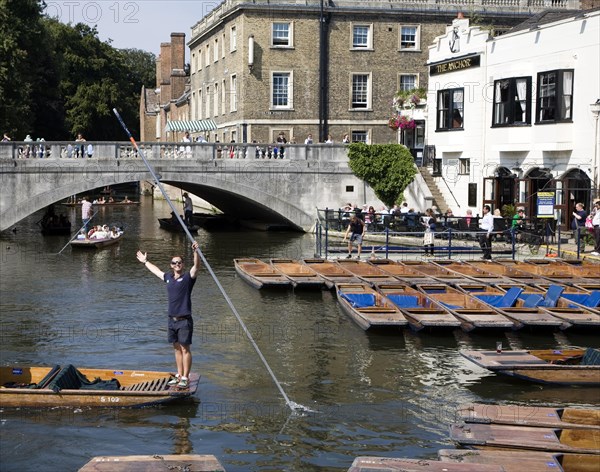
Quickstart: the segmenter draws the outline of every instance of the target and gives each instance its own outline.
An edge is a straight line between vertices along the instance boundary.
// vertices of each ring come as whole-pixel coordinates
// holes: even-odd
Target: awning
[[[213,119],[208,119],[206,120],[193,120],[189,121],[179,120],[167,121],[166,128],[166,132],[174,131],[179,132],[183,132],[187,131],[190,132],[209,131],[216,130],[217,126]]]

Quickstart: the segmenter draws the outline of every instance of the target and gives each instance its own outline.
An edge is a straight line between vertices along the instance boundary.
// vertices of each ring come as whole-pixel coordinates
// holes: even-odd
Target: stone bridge
[[[316,209],[338,208],[346,202],[382,205],[371,189],[361,180],[354,176],[348,166],[347,151],[345,145],[287,145],[282,159],[280,152],[275,160],[273,150],[264,147],[258,152],[254,144],[222,145],[211,143],[139,143],[146,158],[162,182],[178,187],[209,202],[227,214],[239,219],[252,219],[288,225],[299,230],[309,231],[314,225],[317,215]],[[74,195],[121,183],[153,180],[145,164],[129,143],[86,142],[82,150],[67,142],[11,142],[0,144],[0,231],[5,230],[36,211]],[[83,151],[83,158],[78,151]]]

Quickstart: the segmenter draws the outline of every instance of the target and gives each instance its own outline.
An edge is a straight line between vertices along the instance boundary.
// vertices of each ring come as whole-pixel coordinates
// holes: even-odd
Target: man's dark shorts
[[[193,324],[193,320],[191,317],[176,321],[170,316],[168,319],[168,342],[173,343],[177,342],[183,345],[192,345]]]

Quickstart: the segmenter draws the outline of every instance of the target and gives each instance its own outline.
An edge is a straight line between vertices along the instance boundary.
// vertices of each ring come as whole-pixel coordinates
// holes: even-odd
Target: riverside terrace
[[[286,145],[283,151],[263,146],[257,151],[257,144],[183,143],[152,143],[138,143],[148,162],[164,183],[176,186],[209,202],[234,218],[243,219],[249,218],[285,225],[303,231],[309,231],[315,226],[315,209],[340,204],[340,194],[353,201],[369,201],[382,206],[373,191],[348,168],[347,146],[340,144]],[[5,142],[0,144],[0,231],[6,230],[24,218],[48,205],[97,188],[128,182],[153,181],[150,172],[130,142],[88,142],[83,143],[65,142]]]

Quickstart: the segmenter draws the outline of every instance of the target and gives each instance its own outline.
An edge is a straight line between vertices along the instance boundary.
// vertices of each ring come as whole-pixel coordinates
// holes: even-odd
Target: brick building
[[[170,42],[161,43],[159,56],[156,62],[156,87],[151,89],[143,87],[141,92],[140,107],[140,141],[180,141],[185,130],[171,131],[167,124],[171,121],[190,121],[189,98],[189,71],[186,71],[185,62],[185,33],[172,33]]]
[[[309,133],[321,143],[330,135],[338,143],[347,132],[353,141],[376,143],[398,142],[398,134],[387,126],[392,112],[392,100],[396,91],[416,87],[427,87],[427,47],[457,15],[458,10],[475,11],[481,24],[493,24],[496,31],[505,30],[545,7],[543,2],[528,2],[528,7],[520,7],[520,2],[486,2],[485,8],[479,3],[455,1],[391,2],[345,0],[334,2],[307,0],[300,4],[295,0],[255,0],[252,4],[241,0],[226,0],[193,26],[189,43],[191,61],[190,116],[191,120],[214,119],[218,127],[209,137],[211,141],[231,142],[273,142],[282,131],[288,140],[302,143]],[[417,128],[411,131],[409,148],[422,148],[424,143],[424,120],[417,120]],[[558,8],[579,8],[579,2],[574,0],[555,1]]]

